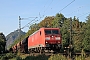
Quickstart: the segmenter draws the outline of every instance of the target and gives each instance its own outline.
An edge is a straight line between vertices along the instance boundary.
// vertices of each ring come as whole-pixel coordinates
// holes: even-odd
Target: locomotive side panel
[[[43,29],[44,30],[42,27],[41,29],[37,31],[31,35],[29,36],[28,41],[28,49],[33,48],[40,47],[44,47],[45,45],[45,37]]]

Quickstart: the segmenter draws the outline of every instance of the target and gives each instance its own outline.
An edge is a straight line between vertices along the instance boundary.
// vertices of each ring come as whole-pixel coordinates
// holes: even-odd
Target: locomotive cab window
[[[52,30],[52,34],[59,34],[59,31],[57,30]]]
[[[59,31],[57,30],[45,30],[45,34],[59,34]]]
[[[45,30],[45,34],[51,34],[51,30]]]

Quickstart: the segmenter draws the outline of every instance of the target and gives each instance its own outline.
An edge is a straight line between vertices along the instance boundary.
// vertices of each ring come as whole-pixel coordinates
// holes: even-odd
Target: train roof
[[[39,28],[42,29],[60,29],[58,28]]]
[[[58,28],[47,28],[43,27],[41,28],[33,33],[34,34],[29,35],[31,36],[37,33],[39,30],[44,29],[60,29]]]
[[[35,31],[33,34],[29,35],[31,36],[38,32],[40,30]]]

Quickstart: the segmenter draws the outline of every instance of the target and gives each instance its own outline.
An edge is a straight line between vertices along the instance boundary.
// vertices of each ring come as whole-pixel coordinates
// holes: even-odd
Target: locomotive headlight
[[[46,43],[48,43],[47,41]]]
[[[50,37],[46,37],[45,40],[50,40]]]
[[[55,40],[60,40],[60,37],[56,37]]]

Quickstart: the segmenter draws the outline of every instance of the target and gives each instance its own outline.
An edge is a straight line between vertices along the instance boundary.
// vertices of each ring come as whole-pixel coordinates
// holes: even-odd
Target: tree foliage
[[[0,53],[6,52],[5,51],[6,39],[3,33],[0,33]]]
[[[63,22],[64,22],[65,18],[63,14],[59,13],[61,14],[57,13],[52,23],[52,27],[61,27]]]
[[[88,16],[87,17],[86,25],[84,31],[84,32],[83,45],[84,50],[89,51],[90,51],[90,15]]]
[[[41,21],[38,25],[40,28],[43,27],[52,27],[52,22],[54,19],[53,15],[52,17],[45,17],[45,19]]]

